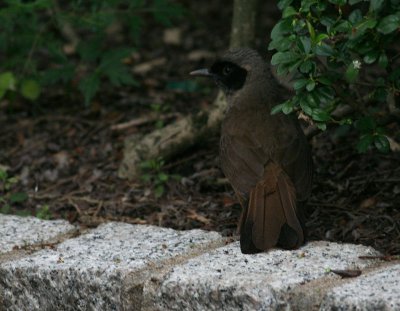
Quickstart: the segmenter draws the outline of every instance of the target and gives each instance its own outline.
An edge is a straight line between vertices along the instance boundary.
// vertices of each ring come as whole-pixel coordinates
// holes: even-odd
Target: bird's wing
[[[300,183],[310,183],[309,167],[308,162],[300,163],[298,161],[305,161],[307,156],[307,143],[300,140],[302,136],[298,137],[298,133],[285,129],[281,135],[278,143],[264,142],[261,134],[254,132],[249,135],[233,136],[225,135],[221,141],[221,162],[224,173],[228,177],[244,208],[241,220],[241,246],[243,252],[252,252],[269,249],[277,244],[286,248],[292,248],[300,246],[304,241],[304,236],[302,226],[299,220],[296,201],[306,194],[298,194],[304,186],[306,190],[311,187]],[[296,168],[297,164],[303,167],[305,163],[306,168]]]

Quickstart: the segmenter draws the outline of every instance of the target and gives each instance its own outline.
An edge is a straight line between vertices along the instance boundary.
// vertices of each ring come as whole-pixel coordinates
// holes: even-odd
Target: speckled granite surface
[[[47,249],[39,251],[27,257],[0,264],[0,290],[3,296],[3,304],[7,310],[24,310],[27,306],[31,306],[27,310],[119,310],[124,306],[124,300],[128,304],[140,304],[141,294],[141,285],[151,274],[152,269],[162,268],[163,261],[170,260],[179,255],[183,256],[204,244],[211,244],[222,239],[218,233],[198,230],[180,231],[150,226],[133,225],[122,223],[107,223],[79,237],[65,241],[53,249]]]
[[[30,217],[24,218],[0,214],[0,310],[193,310],[400,310],[400,262],[385,262],[374,259],[360,259],[359,256],[371,256],[379,254],[373,249],[365,246],[318,241],[310,243],[298,250],[286,251],[276,249],[264,254],[242,255],[237,242],[229,243],[217,233],[198,230],[178,231],[171,229],[114,222],[105,224],[74,237],[69,234],[77,229],[64,221],[45,221]],[[358,269],[362,271],[361,277],[342,279],[330,270]],[[29,245],[49,242],[60,236],[59,242],[47,246],[30,248]],[[22,250],[13,250],[14,246],[28,246]]]
[[[305,247],[295,251],[273,250],[266,254],[258,254],[250,256],[241,254],[237,242],[192,259],[184,264],[174,268],[167,278],[161,280],[159,291],[153,295],[160,297],[156,302],[158,310],[282,310],[299,308],[305,310],[314,304],[317,306],[322,293],[308,293],[308,298],[301,301],[302,308],[299,304],[299,296],[297,289],[317,280],[325,279],[325,282],[330,282],[341,278],[336,275],[326,272],[330,269],[363,269],[372,264],[372,261],[359,260],[358,256],[378,254],[375,250],[361,245],[339,244],[320,241],[308,243]]]
[[[66,221],[62,220],[49,221],[43,220],[33,217],[22,217],[11,215],[0,214],[0,254],[10,251],[15,247],[19,247],[48,241],[60,235],[62,235],[75,230],[75,227],[70,224]]]

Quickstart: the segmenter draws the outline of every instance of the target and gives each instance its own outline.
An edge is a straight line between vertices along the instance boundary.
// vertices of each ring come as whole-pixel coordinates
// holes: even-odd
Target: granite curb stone
[[[135,225],[114,222],[101,225],[97,228],[76,238],[67,240],[52,249],[41,250],[27,257],[0,264],[0,293],[3,297],[3,306],[8,310],[104,310],[139,309],[142,295],[142,283],[151,276],[151,271],[159,268],[166,264],[171,264],[174,258],[194,253],[206,245],[223,245],[223,240],[218,233],[199,230],[181,231],[153,226]]]
[[[23,217],[11,215],[0,214],[0,254],[12,251],[16,247],[23,247],[29,245],[47,242],[58,237],[72,232],[76,230],[76,227],[63,220],[44,220],[33,217]]]
[[[175,267],[162,279],[158,280],[158,287],[145,286],[145,296],[156,306],[155,310],[279,310],[283,309],[296,310],[308,310],[318,308],[325,290],[325,285],[341,278],[337,275],[327,272],[331,269],[363,269],[378,262],[374,260],[360,260],[358,256],[369,256],[379,254],[374,249],[360,245],[342,244],[319,241],[310,243],[298,250],[288,251],[275,249],[268,252],[254,255],[241,255],[238,243],[234,243],[192,259],[181,265]],[[307,283],[325,280],[314,288],[306,287]],[[302,291],[303,286],[306,290]]]

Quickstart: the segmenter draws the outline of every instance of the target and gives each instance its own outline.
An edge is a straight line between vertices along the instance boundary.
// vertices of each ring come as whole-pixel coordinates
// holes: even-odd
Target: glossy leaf
[[[274,27],[271,32],[271,39],[274,40],[280,39],[282,36],[290,32],[292,28],[292,24],[290,19],[286,19],[279,21]]]
[[[388,65],[388,58],[386,54],[387,53],[382,52],[382,54],[380,54],[378,61],[379,66],[383,68],[386,68]]]
[[[314,109],[313,110],[311,116],[313,120],[317,121],[326,122],[324,121],[329,121],[331,118],[329,114],[329,113],[322,109],[318,108]]]
[[[309,81],[308,79],[300,79],[296,80],[293,84],[293,88],[296,90],[297,90],[301,89],[305,87]]]
[[[385,1],[386,0],[370,0],[370,6],[369,10],[372,12],[375,12],[381,9],[382,6]]]
[[[398,15],[395,14],[384,17],[379,23],[377,29],[380,33],[387,34],[388,34],[394,31],[400,27],[400,19],[399,15]]]
[[[271,109],[271,115],[274,115],[282,111],[282,109],[284,105],[284,103],[276,105]]]
[[[297,13],[297,12],[292,6],[288,6],[283,10],[282,17],[284,18],[289,17],[293,15],[296,15]]]
[[[316,86],[316,82],[313,80],[309,80],[307,84],[306,83],[306,87],[307,91],[312,92],[310,91],[314,90],[315,86]]]
[[[363,59],[366,64],[371,64],[375,62],[378,58],[380,55],[378,50],[372,50],[365,55]]]
[[[293,102],[289,100],[290,101],[286,101],[282,107],[282,112],[285,114],[290,114],[293,110]]]

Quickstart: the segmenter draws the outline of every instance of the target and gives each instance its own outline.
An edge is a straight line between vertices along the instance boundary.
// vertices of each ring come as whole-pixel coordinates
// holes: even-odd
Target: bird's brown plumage
[[[222,124],[220,146],[220,154],[222,170],[232,185],[243,208],[241,219],[239,224],[241,249],[243,253],[253,253],[269,249],[275,246],[291,249],[299,247],[304,243],[305,237],[304,227],[301,218],[300,202],[306,200],[311,190],[312,168],[312,163],[308,144],[296,119],[283,114],[271,115],[270,111],[272,107],[282,102],[284,89],[274,80],[267,65],[255,51],[245,48],[231,50],[222,58],[221,62],[234,64],[246,70],[245,83],[238,89],[230,90],[229,85],[222,87],[227,95],[228,107]],[[219,82],[218,75],[213,77]]]

